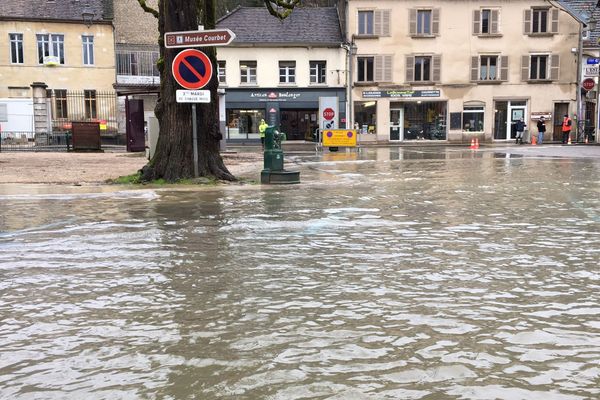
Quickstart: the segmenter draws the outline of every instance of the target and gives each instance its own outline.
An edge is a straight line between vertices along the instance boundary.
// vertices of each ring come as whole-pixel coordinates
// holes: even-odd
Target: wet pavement
[[[300,169],[302,184],[286,186],[245,185],[203,188],[132,190],[123,187],[97,188],[0,187],[0,399],[600,399],[600,148],[592,146],[571,150],[553,146],[509,146],[472,151],[457,147],[363,148],[359,151],[288,156],[287,169]]]

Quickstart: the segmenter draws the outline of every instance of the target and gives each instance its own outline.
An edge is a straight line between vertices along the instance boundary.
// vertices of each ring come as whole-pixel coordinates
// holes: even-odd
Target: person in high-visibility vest
[[[268,126],[264,119],[261,119],[258,129],[259,129],[259,134],[261,142],[262,147],[264,148],[265,135],[266,129]]]
[[[572,121],[568,114],[565,114],[563,119],[562,128],[562,144],[567,144],[570,136]]]

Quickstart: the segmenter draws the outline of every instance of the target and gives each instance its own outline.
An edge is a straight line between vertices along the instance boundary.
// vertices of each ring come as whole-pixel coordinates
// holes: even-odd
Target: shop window
[[[257,84],[257,65],[256,61],[240,61],[240,67],[241,83],[246,84]]]
[[[265,118],[264,110],[256,109],[227,109],[227,139],[259,139],[259,134],[258,127],[260,123],[260,120]]]
[[[462,119],[463,121],[463,131],[476,132],[484,132],[484,106],[464,106],[463,109]]]
[[[226,61],[218,61],[218,79],[220,84],[226,84]]]
[[[524,33],[528,35],[553,34],[558,33],[558,22],[559,10],[555,8],[550,9],[548,8],[532,8],[524,11]]]
[[[50,65],[65,64],[64,51],[64,35],[50,34],[38,34],[37,36],[38,56],[38,63],[41,64]]]
[[[480,10],[473,10],[473,35],[497,35],[499,32],[499,9],[482,9]]]
[[[10,33],[9,36],[10,44],[11,64],[24,64],[23,45],[23,34],[17,33]]]
[[[412,9],[409,13],[409,25],[410,35],[413,37],[431,37],[439,34],[440,9]]]
[[[377,107],[377,103],[374,101],[370,101],[366,102],[354,102],[354,116],[355,126],[361,134],[372,134],[376,133],[377,124],[376,115]]]
[[[357,57],[357,82],[374,82],[374,57]]]
[[[310,84],[322,84],[326,83],[326,61],[310,61]]]
[[[446,140],[446,102],[424,102],[418,101],[416,102],[407,102],[403,103],[404,109],[404,140]]]
[[[559,76],[559,55],[531,55],[522,57],[522,81],[545,81],[549,82],[558,80]]]
[[[279,61],[279,84],[295,84],[295,71],[296,65],[295,61]]]

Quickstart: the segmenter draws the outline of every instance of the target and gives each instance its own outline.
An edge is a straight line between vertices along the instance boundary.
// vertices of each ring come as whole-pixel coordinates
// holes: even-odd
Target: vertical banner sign
[[[319,97],[319,129],[323,130],[328,129],[339,129],[339,101],[338,97]]]

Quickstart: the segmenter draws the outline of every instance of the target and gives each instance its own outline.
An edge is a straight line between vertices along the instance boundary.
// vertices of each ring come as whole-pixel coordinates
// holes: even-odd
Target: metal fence
[[[32,132],[13,132],[9,131],[0,133],[0,152],[17,151],[68,151],[71,145],[70,134],[64,133],[36,134]]]

